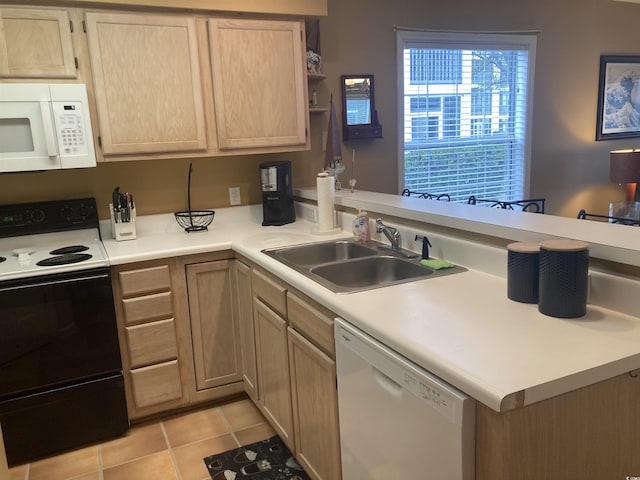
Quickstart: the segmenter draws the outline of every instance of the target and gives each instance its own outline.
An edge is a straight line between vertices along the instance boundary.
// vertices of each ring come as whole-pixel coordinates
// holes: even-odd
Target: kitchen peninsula
[[[529,472],[517,478],[542,478],[546,472],[568,467],[591,473],[580,478],[616,478],[611,469],[629,476],[640,471],[637,454],[640,443],[640,416],[634,396],[640,394],[636,370],[640,368],[640,319],[636,298],[640,287],[639,280],[592,270],[590,301],[587,316],[577,319],[557,319],[540,314],[535,305],[512,302],[506,296],[506,251],[499,241],[536,241],[556,237],[576,238],[589,242],[593,260],[638,267],[640,251],[632,246],[638,232],[635,228],[456,204],[449,204],[366,192],[342,193],[337,199],[342,233],[330,236],[312,235],[313,204],[314,190],[299,190],[298,222],[281,227],[260,227],[261,211],[258,205],[218,210],[208,233],[185,234],[170,215],[147,216],[138,218],[138,240],[127,242],[104,241],[113,266],[162,258],[230,250],[366,332],[415,363],[478,400],[476,445],[477,479],[513,478],[524,458]],[[427,234],[434,246],[433,254],[470,268],[466,273],[345,295],[335,294],[262,253],[262,249],[350,236],[351,221],[356,207],[365,208],[400,228],[406,248],[417,250],[410,241],[414,233]],[[609,427],[617,440],[613,443],[606,435]],[[107,223],[102,238],[110,238]]]

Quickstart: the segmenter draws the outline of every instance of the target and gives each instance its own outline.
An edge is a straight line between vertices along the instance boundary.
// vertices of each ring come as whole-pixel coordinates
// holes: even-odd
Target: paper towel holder
[[[317,175],[318,190],[317,207],[318,225],[311,229],[311,234],[322,235],[326,235],[339,233],[342,230],[337,226],[337,212],[333,203],[334,189],[334,183],[333,176],[324,171]],[[329,204],[328,206],[323,200],[328,200],[321,198],[320,192],[320,180],[325,181],[325,185],[329,186],[331,194]],[[331,226],[326,225],[322,225],[324,216],[321,212],[322,209],[327,207],[330,208]],[[322,212],[326,214],[328,212]]]

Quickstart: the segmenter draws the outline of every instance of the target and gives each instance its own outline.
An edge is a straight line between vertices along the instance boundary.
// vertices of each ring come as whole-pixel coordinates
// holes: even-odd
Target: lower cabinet
[[[234,260],[218,260],[185,265],[186,272],[195,374],[196,391],[200,391],[242,381],[238,320],[234,291],[235,279],[235,271],[231,266]]]
[[[235,260],[236,272],[236,285],[238,297],[238,311],[240,336],[242,367],[242,374],[245,391],[253,401],[257,403],[260,397],[257,369],[255,329],[252,304],[251,267],[239,260]]]
[[[313,480],[340,480],[341,470],[335,356],[333,333],[333,314],[329,311],[258,268],[253,267],[250,286],[243,284],[244,294],[239,292],[240,297],[247,294],[249,286],[253,296],[253,311],[257,368],[260,397],[253,400]],[[243,343],[243,348],[251,348],[250,344]]]
[[[294,451],[293,428],[293,420],[291,398],[291,390],[287,344],[286,299],[286,291],[284,287],[255,269],[252,273],[252,285],[254,297],[253,303],[256,334],[256,350],[260,396],[258,406],[290,450]]]
[[[290,326],[288,332],[288,339],[294,419],[295,452],[298,460],[312,478],[327,480],[341,478],[341,472],[338,415],[336,391],[336,375],[335,360],[329,357]]]
[[[171,263],[167,261],[155,261],[117,267],[114,267],[113,284],[123,369],[129,417],[133,419],[184,405],[186,401],[186,393],[182,381],[176,327],[176,311],[174,303],[174,289],[171,276]]]
[[[230,252],[211,253],[114,266],[113,285],[129,416],[131,420],[243,392],[234,261]]]

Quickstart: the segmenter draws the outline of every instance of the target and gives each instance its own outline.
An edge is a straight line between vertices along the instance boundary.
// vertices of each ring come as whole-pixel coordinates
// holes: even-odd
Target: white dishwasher
[[[469,397],[380,343],[342,319],[335,319],[336,358],[343,480],[469,480],[475,478],[475,400]]]

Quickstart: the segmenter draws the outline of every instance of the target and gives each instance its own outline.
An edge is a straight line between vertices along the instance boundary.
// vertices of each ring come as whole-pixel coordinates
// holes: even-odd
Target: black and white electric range
[[[99,224],[95,198],[0,206],[0,419],[8,461],[14,465],[121,434],[129,427],[108,257],[100,239]]]

